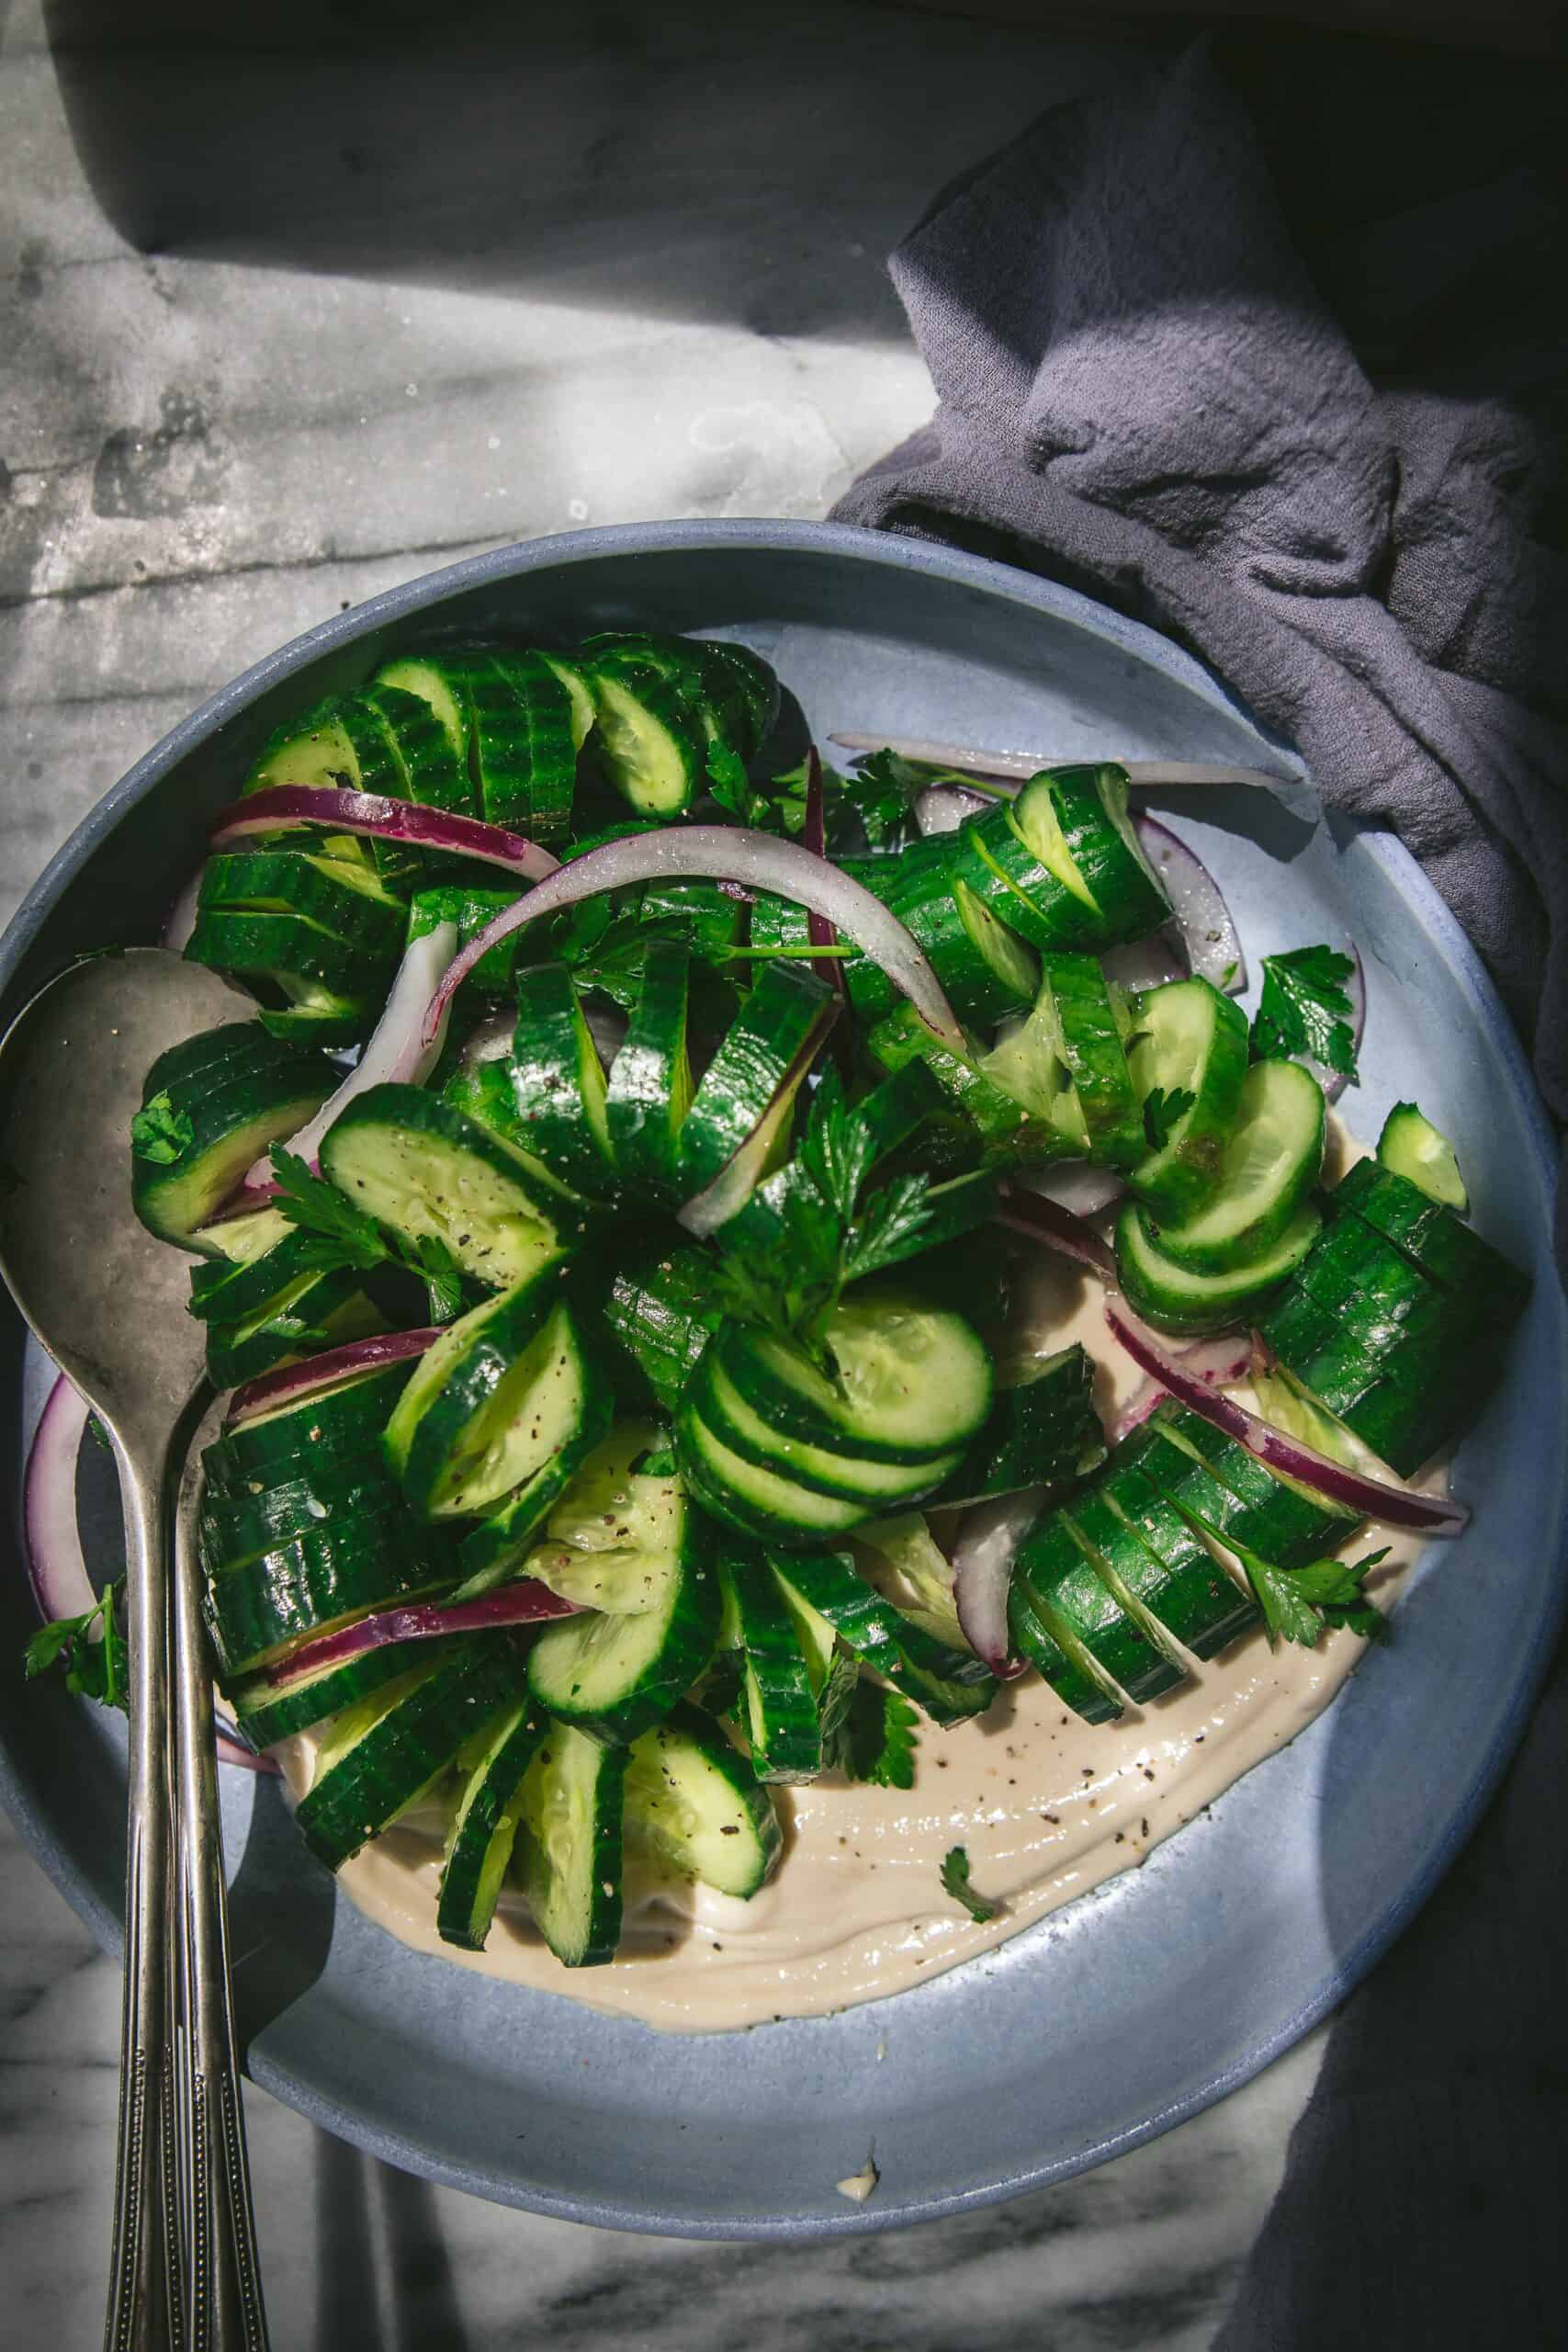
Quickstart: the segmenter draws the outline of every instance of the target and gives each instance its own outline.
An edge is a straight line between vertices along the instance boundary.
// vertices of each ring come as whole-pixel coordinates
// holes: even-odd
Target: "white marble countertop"
[[[1129,50],[864,6],[778,6],[739,42],[735,10],[677,6],[613,12],[594,72],[556,39],[536,81],[513,92],[523,195],[481,162],[453,214],[398,159],[383,191],[384,116],[343,107],[332,156],[356,206],[323,228],[319,153],[302,201],[255,224],[222,183],[234,120],[189,124],[217,176],[152,254],[137,251],[105,218],[77,150],[96,153],[91,75],[76,65],[74,144],[36,0],[0,1],[0,921],[93,800],[171,725],[232,673],[341,605],[481,547],[584,524],[673,515],[818,515],[859,469],[928,413],[931,392],[881,269],[882,255],[940,184],[1050,102],[1128,70]],[[618,2236],[491,2208],[371,2163],[254,2091],[248,2103],[274,2341],[281,2347],[671,2346],[945,2346],[1048,2342],[1059,2352],[1118,2346],[1181,2352],[1210,2345],[1280,2177],[1286,2140],[1319,2061],[1315,2038],[1219,2109],[1093,2175],[998,2209],[892,2235],[807,2248],[693,2245]],[[92,2342],[100,2323],[113,2148],[118,1975],[0,1819],[0,2335],[17,2352]],[[138,132],[157,179],[157,121]],[[271,84],[230,82],[230,107]]]

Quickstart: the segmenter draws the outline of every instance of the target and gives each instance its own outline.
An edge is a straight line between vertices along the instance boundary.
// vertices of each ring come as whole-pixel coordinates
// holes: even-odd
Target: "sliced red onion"
[[[1039,1486],[976,1507],[965,1514],[960,1534],[950,1555],[954,1575],[954,1598],[961,1627],[972,1649],[1002,1679],[1015,1679],[1026,1670],[1024,1662],[1011,1657],[1008,1602],[1013,1560],[1025,1534],[1037,1518],[1046,1489]]]
[[[35,1600],[44,1622],[80,1615],[92,1609],[96,1600],[81,1545],[76,1502],[76,1476],[79,1453],[92,1409],[63,1374],[54,1384],[44,1405],[28,1455],[24,1482],[24,1526],[29,1578]]]
[[[408,944],[381,1015],[356,1064],[341,1085],[302,1129],[289,1140],[288,1148],[313,1168],[321,1139],[348,1103],[371,1087],[385,1083],[423,1085],[442,1051],[446,1034],[446,1012],[431,1038],[423,1034],[423,1012],[458,946],[457,923],[443,921]],[[276,1194],[268,1154],[262,1156],[247,1170],[244,1198],[253,1206]]]
[[[1048,1165],[1041,1170],[1017,1172],[1009,1181],[1082,1219],[1092,1218],[1121,1198],[1126,1187],[1118,1172],[1077,1160]]]
[[[995,1221],[1075,1259],[1109,1282],[1115,1280],[1115,1261],[1111,1248],[1078,1215],[1032,1192],[1020,1192],[1004,1183]]]
[[[460,814],[387,797],[335,788],[277,786],[248,796],[221,812],[209,836],[212,848],[224,849],[254,835],[302,826],[380,839],[463,856],[494,865],[525,881],[537,883],[558,870],[560,862],[543,847],[500,826]]]
[[[950,784],[927,786],[913,804],[913,815],[922,836],[955,832],[967,817],[995,805],[995,794]]]
[[[770,1102],[750,1134],[714,1180],[679,1209],[676,1221],[697,1238],[708,1238],[740,1212],[767,1171],[773,1148],[789,1117],[798,1091],[812,1063],[837,1020],[839,1004],[824,1002],[807,1039],[783,1076]]]
[[[1469,1506],[1445,1497],[1430,1496],[1355,1472],[1276,1428],[1189,1371],[1181,1359],[1159,1344],[1130,1311],[1118,1293],[1106,1299],[1106,1320],[1114,1336],[1143,1370],[1161,1384],[1168,1393],[1241,1444],[1264,1464],[1354,1511],[1394,1526],[1434,1534],[1458,1534],[1470,1521]]]
[[[224,1425],[231,1428],[286,1402],[295,1401],[359,1374],[378,1369],[424,1352],[450,1327],[430,1327],[409,1331],[380,1334],[348,1343],[262,1375],[233,1392]]]
[[[1026,782],[1047,767],[1081,763],[1087,758],[1102,758],[1105,754],[1053,754],[991,750],[920,739],[844,731],[830,735],[832,744],[858,754],[886,749],[908,759],[1001,781]],[[1286,775],[1241,766],[1167,760],[1119,760],[1133,785],[1144,788],[1242,786],[1276,791],[1295,780]]]
[[[378,1612],[301,1644],[282,1659],[259,1670],[256,1679],[270,1686],[288,1681],[305,1673],[333,1667],[378,1646],[552,1620],[581,1611],[578,1604],[566,1600],[535,1579],[517,1581],[466,1601],[415,1603]]]
[[[174,953],[183,953],[194,929],[202,878],[202,868],[198,866],[177,896],[171,908],[160,937],[160,944]]]
[[[1347,947],[1354,967],[1344,985],[1350,1003],[1353,1041],[1353,1059],[1359,1058],[1365,1029],[1367,1011],[1367,994],[1364,965],[1359,949],[1354,941],[1349,941]],[[1320,1083],[1326,1101],[1331,1104],[1337,1102],[1350,1081],[1344,1073],[1331,1070],[1308,1057],[1306,1066]]]
[[[261,1776],[276,1776],[280,1770],[275,1758],[266,1754],[258,1754],[220,1722],[215,1724],[215,1742],[219,1763],[252,1771]]]
[[[1189,977],[1190,967],[1180,930],[1172,923],[1145,940],[1111,948],[1100,958],[1106,978],[1125,989],[1138,993]]]
[[[1231,994],[1240,994],[1247,987],[1247,970],[1243,948],[1227,904],[1215,881],[1194,852],[1160,820],[1142,813],[1134,821],[1143,850],[1168,895],[1193,975]]]
[[[863,887],[800,844],[748,829],[706,824],[659,829],[606,842],[564,866],[488,925],[453,962],[427,1010],[425,1031],[432,1035],[455,989],[483,955],[522,928],[591,896],[655,879],[694,877],[732,880],[784,898],[823,916],[889,975],[943,1043],[954,1051],[967,1051],[963,1032],[925,954],[903,924]]]
[[[1245,1378],[1251,1362],[1251,1342],[1244,1336],[1230,1334],[1198,1340],[1184,1348],[1170,1351],[1188,1374],[1213,1388]],[[1148,1376],[1116,1414],[1107,1431],[1108,1442],[1114,1446],[1149,1418],[1169,1393],[1159,1380]]]

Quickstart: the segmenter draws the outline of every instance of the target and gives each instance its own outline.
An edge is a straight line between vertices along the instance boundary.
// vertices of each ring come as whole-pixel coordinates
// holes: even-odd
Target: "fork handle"
[[[127,1532],[127,1598],[130,1680],[127,1910],[117,2171],[104,2352],[159,2352],[183,2346],[183,2310],[175,2233],[173,2094],[169,2067],[169,1962],[174,1895],[168,1766],[170,1628],[162,1480],[147,1475],[118,1447]]]
[[[186,2031],[181,2049],[180,2093],[189,2164],[188,2352],[267,2352],[268,2339],[257,2256],[231,1997],[220,1815],[215,1766],[210,1672],[198,1602],[192,1482],[187,1478],[175,1529],[173,1606],[175,1668],[175,1760]]]

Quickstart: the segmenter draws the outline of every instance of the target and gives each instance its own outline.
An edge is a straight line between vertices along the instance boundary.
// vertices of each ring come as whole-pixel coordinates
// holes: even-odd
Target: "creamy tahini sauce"
[[[457,1952],[434,1932],[442,1826],[435,1813],[411,1816],[341,1869],[338,1879],[357,1907],[407,1944],[481,1972],[681,2032],[739,2029],[782,2017],[820,2014],[908,1988],[994,1947],[1044,1914],[1131,1867],[1320,1713],[1354,1667],[1366,1645],[1341,1630],[1310,1651],[1251,1635],[1206,1666],[1192,1662],[1192,1683],[1108,1726],[1089,1727],[1069,1713],[1037,1676],[1007,1687],[985,1718],[944,1731],[921,1721],[915,1789],[908,1792],[826,1781],[776,1791],[786,1846],[774,1880],[748,1903],[627,1869],[626,1928],[617,1960],[593,1970],[564,1970],[534,1933],[519,1896],[506,1895],[482,1954]],[[1078,1339],[1098,1361],[1097,1400],[1108,1418],[1141,1377],[1105,1332],[1099,1285],[1057,1260],[1042,1262],[1038,1350],[1043,1355]],[[1368,1588],[1386,1608],[1413,1557],[1416,1541],[1400,1532],[1368,1525],[1354,1532],[1352,1549],[1390,1548]],[[966,1848],[974,1887],[1006,1906],[992,1923],[976,1926],[941,1889],[941,1861],[954,1843]],[[308,1788],[314,1747],[304,1737],[277,1751],[295,1793]],[[1436,1466],[1420,1484],[1440,1487],[1447,1474]]]

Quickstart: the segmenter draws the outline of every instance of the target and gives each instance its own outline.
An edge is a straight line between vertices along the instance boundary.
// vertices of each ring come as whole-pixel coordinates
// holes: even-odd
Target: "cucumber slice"
[[[203,873],[199,899],[201,910],[296,915],[323,929],[362,955],[381,961],[395,956],[400,948],[406,918],[403,902],[380,888],[369,868],[355,864],[293,852],[230,853],[209,858]]]
[[[1452,1146],[1412,1102],[1401,1102],[1389,1114],[1379,1140],[1376,1158],[1382,1166],[1402,1176],[1432,1199],[1463,1216],[1469,1216],[1469,1198]]]
[[[403,657],[381,666],[371,690],[385,686],[412,696],[426,705],[439,727],[450,757],[463,781],[463,797],[443,804],[477,816],[479,812],[469,768],[467,721],[459,695],[449,680],[443,662],[416,655]]]
[[[953,1452],[904,1463],[863,1459],[797,1440],[779,1431],[751,1408],[723,1369],[722,1346],[710,1346],[694,1377],[690,1392],[693,1411],[723,1443],[743,1460],[817,1493],[850,1500],[874,1511],[913,1501],[941,1487],[957,1464]]]
[[[499,915],[516,902],[514,891],[483,889],[466,885],[439,885],[416,892],[409,904],[406,935],[409,944],[433,931],[442,922],[454,923],[459,948],[464,948]],[[477,998],[506,998],[514,987],[516,939],[507,939],[485,954],[460,984],[459,1001],[466,991]]]
[[[611,650],[586,662],[583,671],[593,697],[600,759],[612,785],[634,810],[666,820],[687,808],[706,785],[706,744],[704,730],[677,686],[648,658]]]
[[[875,1514],[881,1499],[829,1496],[743,1458],[709,1427],[689,1396],[682,1401],[676,1425],[677,1452],[682,1472],[693,1494],[709,1512],[728,1525],[761,1541],[782,1544],[844,1532]]]
[[[534,651],[493,652],[488,676],[476,667],[464,687],[472,741],[476,743],[483,816],[488,820],[542,842],[556,842],[570,831],[576,780],[578,721],[571,694],[555,667]],[[489,717],[488,732],[480,733],[477,718],[482,707]]]
[[[1436,1202],[1400,1173],[1367,1159],[1348,1170],[1331,1197],[1337,1222],[1348,1212],[1383,1236],[1443,1289],[1463,1293],[1472,1310],[1481,1321],[1511,1322],[1521,1312],[1532,1287],[1528,1277],[1466,1225],[1447,1204]]]
[[[310,1004],[322,994],[336,1000],[374,995],[384,999],[396,968],[396,948],[375,953],[339,936],[318,922],[297,915],[200,907],[184,953],[188,960],[216,970],[275,983],[292,1000]]]
[[[1143,1158],[1129,1172],[1129,1186],[1159,1217],[1183,1223],[1205,1206],[1220,1182],[1226,1143],[1235,1125],[1247,1066],[1248,1027],[1244,1012],[1203,979],[1192,978],[1155,989],[1138,1001],[1135,1031],[1126,1056],[1134,1087],[1146,1115],[1149,1098],[1157,1091],[1168,1102],[1174,1092],[1191,1096],[1190,1104],[1170,1125],[1164,1144]]]
[[[1353,1508],[1331,1503],[1310,1488],[1269,1470],[1246,1449],[1201,1417],[1173,1404],[1160,1407],[1145,1426],[1151,1441],[1156,1433],[1177,1448],[1199,1459],[1238,1500],[1240,1516],[1224,1521],[1250,1547],[1284,1565],[1313,1559],[1336,1547],[1345,1533],[1345,1520],[1357,1517]]]
[[[260,1751],[344,1712],[407,1674],[409,1653],[405,1645],[389,1645],[368,1651],[338,1666],[310,1665],[291,1673],[228,1680],[222,1686],[243,1736]],[[437,1640],[423,1645],[426,1655],[445,1654],[453,1645]]]
[[[1306,1069],[1295,1062],[1266,1060],[1249,1069],[1241,1087],[1236,1123],[1223,1150],[1214,1193],[1196,1216],[1181,1223],[1160,1223],[1158,1246],[1166,1257],[1198,1273],[1226,1273],[1261,1261],[1292,1226],[1322,1171],[1327,1109],[1320,1084]]]
[[[591,688],[581,666],[550,650],[538,649],[536,656],[549,668],[565,690],[569,700],[574,750],[580,752],[592,731],[595,721],[594,703]]]
[[[649,1857],[664,1868],[743,1901],[754,1895],[772,1875],[783,1850],[782,1832],[773,1800],[741,1755],[701,1710],[684,1703],[632,1746],[627,1755],[625,1796],[626,1850]]]
[[[656,942],[645,956],[636,1006],[625,1038],[612,1066],[606,1099],[607,1140],[616,1170],[625,1181],[659,1199],[672,1197],[676,1187],[678,1136],[692,1102],[693,1087],[687,1039],[691,951],[682,941]]]
[[[400,775],[401,795],[417,803],[459,813],[471,813],[472,794],[462,745],[453,741],[443,719],[426,697],[389,681],[367,688],[364,699],[377,710],[386,729]]]
[[[1188,1669],[1173,1642],[1165,1613],[1171,1610],[1173,1577],[1100,1493],[1090,1487],[1073,1498],[1062,1517],[1114,1601],[1166,1664],[1164,1679],[1154,1668],[1139,1695],[1146,1701],[1190,1679]]]
[[[461,1541],[457,1558],[461,1582],[456,1598],[473,1598],[521,1572],[531,1544],[591,1455],[609,1433],[614,1406],[613,1391],[609,1381],[590,1377],[577,1429],[544,1464]]]
[[[553,1954],[567,1967],[605,1964],[614,1958],[621,1928],[623,1814],[626,1750],[604,1746],[565,1724],[554,1724],[543,1741],[524,1780],[520,1812],[524,1829],[518,1870],[536,1925]]]
[[[926,1067],[941,1088],[948,1107],[942,1125],[932,1122],[922,1137],[922,1155],[935,1172],[939,1168],[980,1162],[999,1169],[1069,1157],[1072,1146],[1037,1104],[1028,1102],[988,1066],[993,1057],[976,1060],[955,1055],[941,1045],[912,1007],[907,1006],[878,1023],[867,1040],[870,1054],[886,1068],[897,1073],[916,1061]]]
[[[581,1607],[616,1615],[636,1615],[662,1606],[669,1574],[691,1538],[690,1511],[680,1479],[637,1466],[667,1445],[665,1431],[652,1421],[635,1419],[617,1424],[596,1446],[544,1518],[537,1542],[527,1554],[522,1571]]]
[[[411,1365],[399,1363],[374,1372],[358,1374],[312,1394],[231,1425],[203,1452],[203,1469],[209,1495],[237,1497],[259,1494],[271,1485],[309,1473],[321,1476],[330,1465],[378,1452],[389,1416],[411,1374]]]
[[[567,1199],[546,1189],[534,1168],[495,1134],[416,1086],[385,1084],[369,1088],[348,1103],[322,1139],[319,1158],[321,1172],[373,1218],[416,1244],[434,1237],[447,1248],[465,1272],[491,1288],[513,1288],[556,1259],[579,1223]]]
[[[510,1642],[462,1644],[383,1687],[335,1721],[317,1758],[317,1776],[296,1810],[296,1822],[316,1858],[334,1871],[434,1786],[475,1733],[516,1698],[518,1655]]]
[[[821,1725],[811,1670],[792,1615],[772,1570],[761,1557],[736,1552],[720,1566],[728,1608],[733,1611],[739,1629],[745,1717],[753,1771],[764,1782],[800,1782],[818,1777],[822,1768]]]
[[[953,1649],[932,1637],[876,1591],[839,1554],[815,1549],[770,1555],[771,1564],[794,1609],[811,1609],[830,1625],[842,1645],[940,1724],[950,1724],[983,1713],[997,1694],[997,1680],[970,1649]]]
[[[710,1261],[704,1253],[693,1248],[670,1250],[660,1245],[630,1259],[615,1270],[603,1309],[605,1322],[666,1412],[673,1412],[689,1376],[723,1317],[709,1298]]]
[[[1117,1721],[1125,1713],[1125,1702],[1071,1629],[1015,1575],[1009,1591],[1009,1623],[1012,1649],[1031,1664],[1066,1706],[1089,1724]]]
[[[570,1309],[559,1298],[557,1263],[461,1317],[422,1356],[387,1426],[387,1453],[411,1508],[426,1520],[481,1515],[537,1474],[574,1439],[581,1426],[591,1380]]]
[[[708,1668],[717,1644],[721,1604],[716,1568],[705,1553],[695,1514],[685,1510],[678,1544],[660,1555],[647,1554],[648,1605],[636,1614],[587,1613],[550,1624],[538,1637],[528,1657],[530,1693],[552,1713],[607,1742],[627,1744],[664,1716]]]
[[[302,1125],[334,1089],[340,1076],[320,1055],[273,1038],[256,1022],[228,1024],[158,1057],[146,1076],[141,1111],[132,1125],[131,1194],[137,1216],[152,1232],[177,1246],[219,1254],[220,1244],[199,1234],[255,1158]]]
[[[1119,1565],[1126,1579],[1167,1633],[1201,1661],[1214,1656],[1260,1622],[1260,1611],[1251,1595],[1223,1567],[1163,1491],[1134,1463],[1118,1463],[1100,1488],[1100,1498],[1115,1521],[1143,1547],[1153,1574],[1128,1574],[1129,1559],[1118,1554]]]
[[[607,1201],[615,1188],[608,1130],[605,1074],[573,979],[564,964],[552,963],[531,967],[518,976],[518,1015],[513,1039],[512,1075],[519,1127],[531,1152],[563,1182],[592,1200]]]
[[[231,1220],[227,1233],[222,1224],[207,1227],[203,1232],[223,1254],[191,1269],[191,1295],[187,1311],[199,1321],[235,1323],[263,1308],[297,1277],[319,1270],[315,1263],[320,1254],[319,1237],[309,1237],[278,1212],[267,1209]]]
[[[1041,989],[1030,1017],[987,1055],[982,1066],[991,1077],[1059,1132],[1065,1150],[1101,1164],[1130,1168],[1146,1155],[1141,1113],[1130,1073],[1116,1008],[1100,966],[1094,957],[1055,951],[1041,957]]]
[[[703,661],[697,643],[683,638],[611,632],[587,639],[583,650],[596,659],[614,653],[646,663],[671,685],[692,723],[700,730],[705,749],[705,779],[716,784],[742,780],[753,734],[753,713],[750,689],[738,669],[728,663]]]
[[[198,1525],[198,1551],[202,1566],[209,1578],[254,1559],[295,1537],[319,1527],[335,1532],[340,1525],[368,1514],[401,1507],[378,1450],[340,1461],[307,1465],[302,1475],[283,1479],[255,1494],[204,1496]]]
[[[1318,1237],[1322,1223],[1319,1211],[1308,1201],[1276,1241],[1259,1258],[1224,1272],[1195,1272],[1167,1255],[1154,1233],[1147,1213],[1134,1202],[1124,1205],[1115,1228],[1119,1283],[1135,1312],[1161,1329],[1186,1334],[1211,1332],[1247,1323],[1257,1305],[1300,1267]]]
[[[418,1532],[389,1511],[375,1518],[361,1517],[339,1532],[301,1534],[252,1562],[227,1570],[206,1585],[201,1603],[220,1668],[226,1678],[248,1673],[294,1643],[364,1611],[436,1588],[450,1578],[450,1563],[421,1543]]]
[[[397,792],[400,779],[390,746],[373,704],[362,694],[353,694],[326,700],[276,729],[242,787],[246,794],[276,786],[337,787],[378,794]]]
[[[1023,1583],[1038,1613],[1050,1632],[1065,1626],[1105,1676],[1131,1700],[1157,1696],[1183,1679],[1166,1651],[1122,1606],[1098,1568],[1089,1548],[1079,1539],[1066,1512],[1057,1510],[1036,1525],[1020,1549],[1014,1563],[1014,1580]]]
[[[873,1521],[858,1531],[854,1549],[857,1566],[877,1590],[897,1609],[904,1619],[948,1648],[962,1653],[968,1645],[957,1612],[953,1567],[932,1536],[925,1517],[918,1511],[906,1511]]]
[[[796,1096],[838,1006],[831,986],[798,965],[776,964],[766,967],[719,1046],[694,1095],[678,1136],[677,1178],[687,1204],[708,1193],[704,1228],[712,1231],[739,1211],[770,1170],[773,1154],[785,1142]]]
[[[208,1380],[218,1391],[235,1386],[273,1367],[327,1347],[342,1345],[386,1329],[385,1318],[359,1286],[359,1275],[350,1269],[312,1270],[300,1274],[283,1285],[272,1300],[235,1323],[209,1321],[207,1326],[206,1365]]]
[[[725,1340],[719,1361],[735,1387],[752,1409],[784,1435],[852,1456],[897,1464],[924,1463],[967,1442],[982,1426],[991,1403],[992,1372],[987,1351],[970,1325],[958,1316],[903,1292],[865,1285],[843,1299],[827,1324],[826,1347],[836,1374],[830,1379],[800,1347],[756,1328],[739,1327]]]
[[[1170,917],[1169,901],[1143,854],[1127,812],[1127,771],[1113,763],[1047,770],[1025,786],[1005,814],[1026,848],[1100,919],[1100,937],[1083,944],[1104,945],[1144,938]]]
[[[1092,1400],[1093,1363],[1080,1345],[1075,1344],[1031,1367],[1026,1378],[1014,1385],[998,1387],[986,1422],[934,1499],[944,1507],[1005,1496],[1038,1485],[1056,1487],[1084,1476],[1106,1457],[1103,1431]]]
[[[1034,950],[1070,946],[1084,929],[1097,927],[1086,909],[1026,850],[1000,808],[965,819],[951,839],[952,874],[1012,933]]]
[[[437,1897],[436,1929],[443,1940],[474,1951],[483,1949],[511,1860],[523,1806],[523,1783],[548,1726],[548,1718],[525,1700],[507,1709],[476,1738],[477,1755],[467,1760],[467,1772],[447,1842]]]
[[[705,677],[715,679],[725,672],[737,679],[750,711],[751,728],[743,755],[750,761],[757,756],[776,722],[780,705],[780,681],[770,664],[748,647],[732,640],[702,639],[687,640]]]

